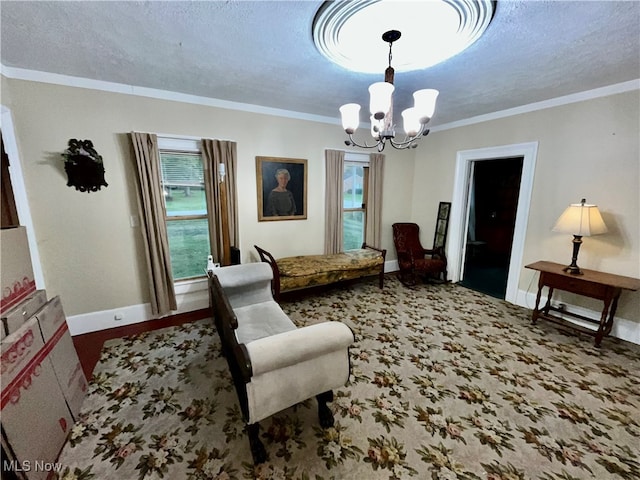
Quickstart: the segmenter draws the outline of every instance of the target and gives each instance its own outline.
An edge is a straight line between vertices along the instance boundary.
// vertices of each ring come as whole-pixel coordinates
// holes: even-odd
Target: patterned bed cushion
[[[277,260],[278,267],[281,277],[302,277],[327,274],[334,272],[347,272],[355,270],[364,270],[378,266],[383,263],[383,258],[380,252],[369,249],[360,249],[348,251],[343,253],[328,255],[309,255],[289,257],[282,258]]]

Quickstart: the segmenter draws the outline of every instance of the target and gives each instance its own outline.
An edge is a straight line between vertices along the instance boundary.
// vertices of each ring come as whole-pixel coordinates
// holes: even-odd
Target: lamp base
[[[577,260],[579,251],[582,241],[582,236],[578,235],[574,235],[573,242],[572,240],[573,247],[573,251],[572,260],[571,264],[562,270],[566,272],[575,275],[582,275],[583,273],[577,265]]]
[[[574,275],[583,275],[583,273],[577,265],[569,265],[562,270],[565,272]]]

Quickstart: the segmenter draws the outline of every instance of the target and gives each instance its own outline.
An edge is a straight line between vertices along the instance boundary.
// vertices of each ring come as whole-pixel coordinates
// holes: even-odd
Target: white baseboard
[[[87,313],[67,317],[67,321],[71,335],[74,336],[143,322],[159,318],[152,314],[151,305],[147,303],[106,310]],[[184,313],[208,308],[209,302],[206,280],[195,280],[197,281],[186,282],[176,285],[176,299],[178,306],[178,310],[172,312],[172,314]],[[385,262],[384,271],[389,272],[398,271],[397,260]]]
[[[73,336],[147,321],[156,318],[152,315],[150,304],[139,304],[115,309],[93,312],[67,317],[70,332]],[[176,296],[178,308],[173,314],[189,312],[209,307],[208,293],[202,282],[197,284],[185,285],[177,289]],[[640,323],[616,316],[611,334],[613,336],[640,345]],[[523,307],[533,310],[536,294],[522,290],[518,290],[516,304]],[[566,310],[590,318],[600,318],[600,313],[583,307],[568,305]],[[385,262],[384,272],[393,272],[398,270],[397,260]],[[567,320],[594,330],[593,325],[567,316]],[[544,295],[541,299],[541,304],[547,301]],[[122,318],[116,320],[117,316]]]
[[[143,304],[128,306],[120,308],[100,311],[77,315],[67,317],[67,323],[72,336],[144,322],[159,318],[152,314],[150,303]],[[176,300],[179,308],[171,314],[185,313],[202,309],[209,307],[208,292],[205,290],[199,290],[180,294],[176,293]],[[116,316],[121,318],[116,320]]]
[[[615,317],[613,326],[610,335],[617,338],[637,344],[640,344],[640,323],[619,317]],[[524,307],[533,310],[535,305],[536,293],[534,293],[522,290],[518,290],[516,304]],[[567,305],[567,311],[590,318],[599,319],[602,313],[595,311],[583,307],[571,305]],[[593,324],[570,317],[565,315],[564,319],[568,321],[595,331],[596,329]],[[541,295],[540,305],[544,305],[547,300],[547,296]],[[554,315],[560,315],[556,311]]]

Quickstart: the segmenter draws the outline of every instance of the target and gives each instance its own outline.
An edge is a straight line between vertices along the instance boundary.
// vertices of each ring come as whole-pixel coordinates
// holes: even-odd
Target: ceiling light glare
[[[388,62],[388,46],[379,41],[383,33],[390,30],[398,30],[403,33],[393,52],[393,66],[399,72],[424,69],[437,64],[463,51],[475,42],[486,30],[494,14],[494,3],[490,0],[361,0],[357,1],[326,1],[318,11],[313,22],[313,37],[316,47],[326,58],[348,70],[365,73],[378,73],[384,70]]]

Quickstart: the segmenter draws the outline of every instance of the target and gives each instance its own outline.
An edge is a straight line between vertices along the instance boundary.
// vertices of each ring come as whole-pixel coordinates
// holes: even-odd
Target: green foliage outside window
[[[199,154],[165,153],[161,152],[162,182],[165,204],[167,214],[166,221],[172,272],[175,281],[204,276],[207,257],[210,253],[209,235],[202,160]]]

